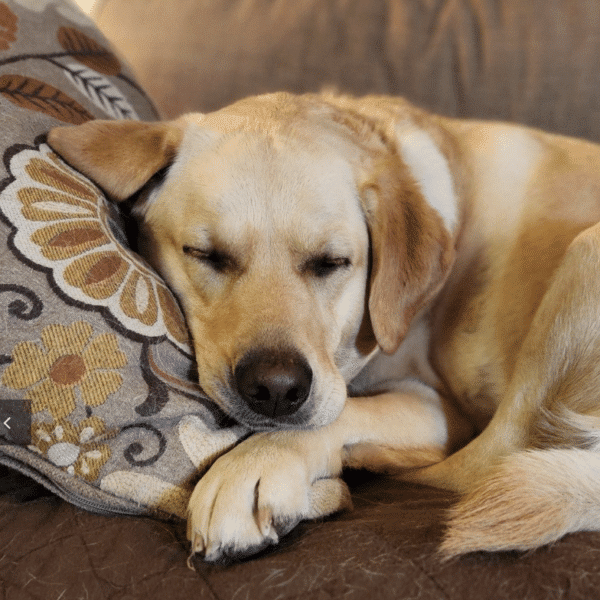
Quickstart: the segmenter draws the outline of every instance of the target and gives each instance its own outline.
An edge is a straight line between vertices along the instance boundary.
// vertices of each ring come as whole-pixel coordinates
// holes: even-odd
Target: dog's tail
[[[555,541],[567,533],[589,530],[600,531],[600,453],[590,450],[572,449],[525,450],[510,455],[486,477],[452,509],[448,529],[440,550],[446,558],[474,551],[527,550]]]

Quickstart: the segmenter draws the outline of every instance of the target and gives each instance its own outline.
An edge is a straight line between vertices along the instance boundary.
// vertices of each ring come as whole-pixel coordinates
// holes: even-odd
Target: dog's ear
[[[183,137],[184,125],[180,121],[148,123],[150,122],[94,120],[77,126],[54,128],[48,134],[48,144],[71,165],[97,183],[113,200],[120,201],[130,197],[145,185],[153,175],[173,161]]]
[[[385,353],[393,353],[402,341],[414,316],[439,290],[445,281],[454,258],[455,251],[452,236],[442,215],[432,207],[425,194],[427,185],[419,179],[404,161],[399,152],[391,152],[380,160],[372,176],[364,183],[362,198],[371,239],[372,263],[368,307],[373,330],[378,344]]]

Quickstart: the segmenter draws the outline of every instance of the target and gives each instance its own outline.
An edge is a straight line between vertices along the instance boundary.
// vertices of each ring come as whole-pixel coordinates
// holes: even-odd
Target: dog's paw
[[[320,460],[305,449],[305,445],[290,443],[289,437],[272,434],[255,434],[218,459],[196,486],[188,505],[188,536],[192,545],[192,552],[202,554],[207,561],[217,561],[224,558],[242,558],[253,554],[278,541],[302,520],[322,517],[351,506],[350,494],[344,482],[336,477],[339,467],[326,460]]]

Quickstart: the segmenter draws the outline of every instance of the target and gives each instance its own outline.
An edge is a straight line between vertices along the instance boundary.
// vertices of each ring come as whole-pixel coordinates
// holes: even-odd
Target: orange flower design
[[[56,419],[65,417],[75,410],[77,397],[88,406],[98,406],[104,403],[109,395],[117,391],[124,381],[118,370],[128,364],[125,354],[119,350],[116,336],[112,334],[103,334],[93,337],[92,327],[88,323],[80,321],[69,326],[53,325],[44,328],[41,335],[42,346],[32,342],[21,342],[14,347],[12,354],[13,361],[4,372],[1,379],[2,384],[9,388],[26,391],[25,398],[31,401],[32,414],[47,409]]]
[[[139,334],[152,337],[166,336],[181,349],[190,355],[189,337],[182,313],[172,294],[154,271],[136,254],[127,249],[115,209],[92,183],[62,162],[47,146],[42,146],[39,151],[25,150],[13,157],[10,169],[17,179],[0,195],[0,209],[17,229],[14,241],[18,250],[30,260],[51,269],[56,283],[68,296],[82,302],[97,306],[105,306],[126,329]]]
[[[18,18],[15,13],[11,11],[9,7],[4,3],[0,3],[0,51],[8,50],[13,42],[16,41],[16,34],[18,26]]]

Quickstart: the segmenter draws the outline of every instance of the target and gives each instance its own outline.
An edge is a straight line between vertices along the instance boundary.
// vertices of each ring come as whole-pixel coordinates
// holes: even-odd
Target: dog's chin
[[[326,423],[321,419],[317,418],[313,415],[309,415],[300,414],[302,411],[297,414],[287,415],[283,417],[272,418],[261,415],[244,407],[236,407],[236,409],[225,410],[234,420],[254,431],[304,430],[317,428]]]
[[[311,396],[296,412],[276,417],[269,417],[252,410],[230,387],[222,385],[215,386],[209,391],[203,388],[210,398],[233,420],[253,431],[310,430],[325,426],[336,420],[342,411],[347,396],[345,383],[340,377],[331,388],[326,396],[319,399],[316,394]]]

